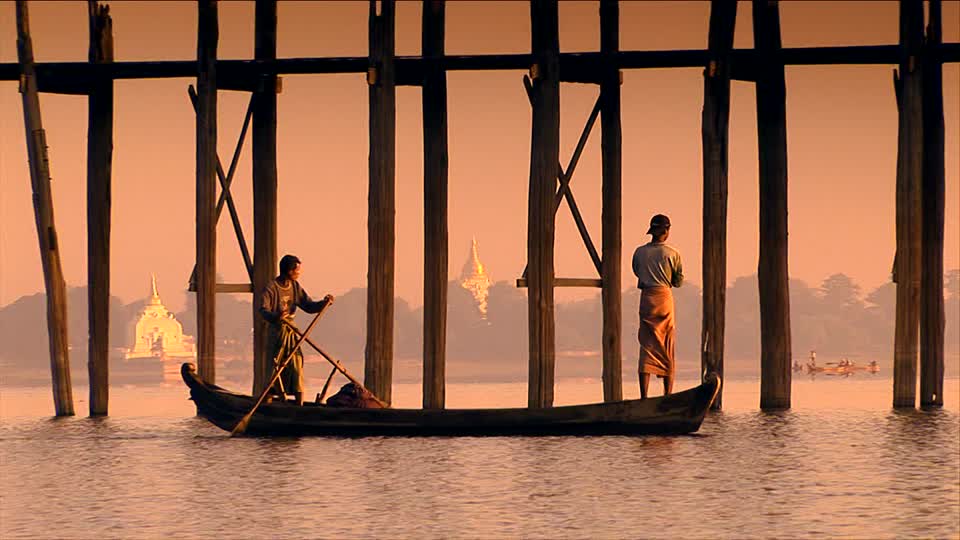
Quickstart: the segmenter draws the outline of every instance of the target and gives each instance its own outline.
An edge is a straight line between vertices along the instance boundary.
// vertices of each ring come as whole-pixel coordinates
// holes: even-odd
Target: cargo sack
[[[383,408],[372,396],[370,392],[351,382],[346,384],[335,394],[327,399],[326,405],[330,407],[343,408]]]

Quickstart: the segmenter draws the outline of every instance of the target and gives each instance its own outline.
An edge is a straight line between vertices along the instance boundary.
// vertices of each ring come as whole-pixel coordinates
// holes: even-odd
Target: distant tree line
[[[861,364],[876,359],[887,374],[891,365],[895,314],[895,285],[890,282],[866,293],[849,277],[838,272],[814,287],[800,280],[790,279],[791,338],[794,358],[802,361],[814,349],[821,360],[845,356]],[[471,294],[451,280],[448,295],[448,360],[523,368],[527,354],[527,304],[525,291],[504,280],[489,288],[488,311],[483,319]],[[22,298],[0,310],[0,364],[3,370],[29,368],[49,369],[44,296],[40,293]],[[725,355],[730,372],[755,373],[759,371],[759,300],[756,274],[735,279],[727,291]],[[358,371],[362,365],[364,348],[366,289],[356,288],[341,295],[314,331],[316,341]],[[599,293],[590,299],[556,305],[558,369],[562,369],[564,355],[589,357],[600,353],[601,311]],[[252,306],[248,298],[240,295],[218,295],[216,328],[219,352],[227,357],[248,359],[250,354]],[[681,368],[692,371],[699,368],[701,289],[689,283],[674,291],[678,331],[677,352]],[[395,300],[395,357],[415,360],[421,356],[422,308],[412,308],[404,299]],[[955,373],[960,344],[960,269],[953,269],[945,275],[947,373]],[[85,373],[87,328],[86,288],[75,287],[68,290],[69,326],[72,364]],[[135,319],[144,301],[125,304],[113,297],[111,303],[111,345],[116,351],[131,344]],[[623,350],[625,371],[633,371],[638,349],[636,338],[639,291],[633,288],[623,291]],[[188,293],[186,308],[177,315],[187,334],[196,335],[194,295]],[[307,315],[301,314],[301,324],[307,324]]]

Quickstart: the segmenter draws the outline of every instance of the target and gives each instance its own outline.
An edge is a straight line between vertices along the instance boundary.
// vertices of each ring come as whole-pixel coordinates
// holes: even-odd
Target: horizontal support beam
[[[197,61],[175,61],[117,62],[102,64],[93,64],[86,62],[66,62],[36,63],[36,69],[40,90],[61,93],[80,93],[94,80],[102,78],[114,79],[191,78],[196,76]],[[291,58],[272,60],[217,60],[218,88],[248,89],[251,81],[263,75],[286,74],[366,74],[369,60],[365,57],[344,57],[340,58]],[[898,45],[784,48],[779,55],[785,65],[811,65],[900,64],[900,51]],[[620,51],[615,59],[621,69],[670,68],[703,68],[710,59],[708,50],[690,50],[638,51]],[[492,55],[445,56],[439,62],[446,71],[529,70],[533,61],[530,54]],[[600,52],[562,53],[560,60],[561,79],[573,82],[592,82],[591,73],[600,62]],[[397,84],[416,85],[422,79],[423,59],[417,55],[396,58]],[[731,52],[731,65],[752,66],[755,62],[755,51],[751,49],[737,49]],[[960,42],[940,45],[941,61],[945,63],[960,63]],[[0,63],[0,81],[19,81],[19,67],[17,63]]]
[[[602,288],[602,282],[600,279],[586,278],[554,278],[554,287],[583,287]],[[524,278],[519,278],[515,281],[518,288],[527,288],[527,280]]]
[[[561,70],[560,77],[561,82],[570,83],[599,84],[602,76],[600,64],[593,62],[578,61],[570,62]],[[424,67],[421,61],[402,63],[397,70],[395,84],[399,86],[423,86],[423,71]],[[512,57],[507,60],[514,65],[514,69],[530,69],[523,62],[530,61],[523,55],[516,55],[521,58]],[[460,68],[465,70],[464,66],[477,65],[470,63],[462,63]],[[447,66],[447,71],[460,70]]]
[[[756,71],[752,65],[748,65],[741,62],[740,64],[732,64],[730,71],[730,79],[735,81],[752,82],[756,83]]]
[[[233,284],[221,283],[217,283],[215,290],[216,293],[253,293],[253,288],[252,284],[246,283]]]
[[[248,283],[216,283],[215,293],[253,293],[253,286]],[[188,292],[196,292],[196,288],[195,283],[190,283],[188,286]]]
[[[258,92],[269,91],[268,87],[272,83],[274,86],[273,90],[277,94],[282,93],[282,78],[270,76],[225,76],[218,73],[217,80],[217,86],[218,90],[244,91],[247,92]]]
[[[39,91],[47,93],[73,95],[89,95],[92,88],[97,87],[96,77],[103,74],[82,73],[82,70],[76,69],[77,73],[69,76],[63,77],[49,73],[38,79]],[[265,85],[275,81],[274,91],[278,94],[282,92],[282,78],[255,75],[247,76],[237,73],[217,74],[217,90],[252,92],[266,91]],[[75,69],[71,66],[71,70]]]

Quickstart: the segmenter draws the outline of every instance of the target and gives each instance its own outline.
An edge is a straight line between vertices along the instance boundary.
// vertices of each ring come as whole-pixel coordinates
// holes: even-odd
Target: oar
[[[292,359],[306,337],[330,303],[326,302],[303,333],[296,331],[298,336],[297,342],[280,365],[279,365],[270,381],[266,386],[253,407],[237,424],[230,433],[234,435],[242,434],[246,429],[254,413],[264,400],[281,374],[283,370]],[[294,329],[293,325],[281,319],[282,322],[287,324]]]
[[[320,394],[317,399],[317,403],[321,403],[326,395],[330,384],[334,375],[338,372],[335,365],[331,370],[331,371],[327,378]]]
[[[362,385],[359,381],[346,371],[339,361],[332,357],[307,337],[305,333],[301,334],[298,329],[290,325],[294,332],[301,337],[315,350],[334,366],[334,368],[345,376],[348,380],[364,390],[379,404],[385,408],[389,408],[389,405],[380,399],[369,390]]]

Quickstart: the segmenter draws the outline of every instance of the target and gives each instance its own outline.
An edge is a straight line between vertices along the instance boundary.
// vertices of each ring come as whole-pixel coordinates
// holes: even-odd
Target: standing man
[[[298,279],[301,274],[301,262],[295,255],[283,255],[279,263],[279,275],[266,286],[261,296],[259,311],[261,316],[271,324],[266,343],[268,358],[272,359],[275,370],[290,353],[292,347],[296,346],[298,336],[292,327],[297,307],[308,313],[317,313],[325,305],[334,301],[334,297],[328,294],[321,301],[314,301],[299,284]],[[303,405],[303,356],[298,347],[293,358],[284,369],[278,381],[270,392],[277,399],[283,400],[286,394],[293,394],[298,405]]]
[[[653,237],[650,242],[637,248],[632,259],[633,270],[638,279],[638,288],[641,289],[638,336],[640,348],[639,357],[639,379],[641,399],[647,398],[650,374],[663,378],[664,395],[671,394],[675,372],[675,324],[674,303],[671,288],[680,286],[683,281],[682,265],[679,251],[665,243],[671,226],[669,218],[661,213],[652,217],[647,233]]]

